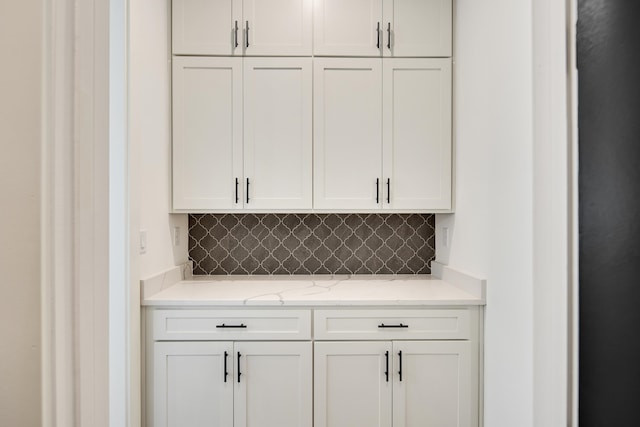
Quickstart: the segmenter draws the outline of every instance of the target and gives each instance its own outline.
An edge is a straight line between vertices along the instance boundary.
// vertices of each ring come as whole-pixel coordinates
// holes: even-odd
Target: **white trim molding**
[[[534,174],[534,210],[533,223],[534,237],[533,266],[534,284],[533,288],[534,342],[533,349],[534,391],[534,426],[568,426],[570,410],[569,394],[570,390],[570,374],[569,369],[570,347],[569,314],[570,310],[571,218],[570,204],[571,192],[571,119],[569,55],[572,50],[567,17],[570,1],[536,0],[532,2],[533,12],[533,96],[534,144],[533,156]]]
[[[130,393],[119,396],[120,402],[109,401],[111,385],[109,328],[110,324],[110,234],[115,232],[110,225],[110,113],[110,60],[111,10],[122,12],[126,20],[126,0],[43,0],[42,135],[42,206],[41,215],[42,237],[42,357],[43,381],[42,394],[43,426],[48,427],[70,427],[79,426],[106,427],[112,425],[110,414],[113,405],[119,405],[128,413]],[[116,345],[125,350],[124,363],[131,363],[128,354],[130,336],[123,334]],[[116,36],[125,42],[116,53],[126,60],[126,25],[122,25],[122,33]],[[126,70],[123,66],[124,79],[120,85],[119,101],[126,101]],[[125,235],[128,218],[124,218],[118,226]],[[121,195],[125,212],[127,192],[125,187]],[[121,264],[127,265],[127,252],[123,250]],[[124,385],[130,387],[127,376],[130,370],[126,368]],[[126,150],[126,121],[122,133]],[[128,289],[125,276],[119,286]],[[127,311],[127,299],[120,301]],[[126,425],[140,424],[127,420]]]
[[[74,130],[75,91],[74,86],[74,0],[43,0],[43,23],[42,93],[41,222],[42,235],[41,254],[42,390],[42,419],[44,427],[67,426],[77,426],[76,378],[75,363],[77,358],[76,347],[77,340],[75,326],[77,322],[75,306],[75,237],[74,214],[75,209],[74,184],[75,135]]]

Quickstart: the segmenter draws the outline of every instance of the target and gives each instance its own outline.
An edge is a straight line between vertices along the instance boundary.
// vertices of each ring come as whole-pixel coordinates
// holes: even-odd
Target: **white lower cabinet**
[[[312,427],[312,391],[311,381],[312,355],[311,342],[155,342],[154,347],[154,364],[153,421],[150,425],[157,427],[275,427]]]
[[[479,366],[480,308],[458,307],[426,309],[270,309],[151,309],[147,314],[147,427],[452,427],[479,427]]]
[[[393,341],[375,342],[316,342],[314,371],[315,385],[315,427],[348,427],[352,426],[399,427],[421,426],[450,427],[472,426],[470,393],[471,379],[469,341]]]

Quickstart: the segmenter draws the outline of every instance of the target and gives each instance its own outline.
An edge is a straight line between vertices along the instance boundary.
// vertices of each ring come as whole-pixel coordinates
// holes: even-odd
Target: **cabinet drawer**
[[[346,340],[407,339],[462,340],[470,338],[469,311],[462,309],[391,310],[374,310],[316,310],[314,314],[314,337],[318,340]]]
[[[209,310],[203,309],[183,310],[158,309],[153,312],[153,339],[157,341],[200,340],[309,340],[311,336],[310,310]]]

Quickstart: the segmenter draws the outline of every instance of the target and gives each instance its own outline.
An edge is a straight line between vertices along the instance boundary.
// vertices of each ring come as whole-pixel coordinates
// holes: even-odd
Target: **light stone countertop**
[[[457,280],[460,273],[454,272],[443,280],[432,275],[390,276],[379,275],[369,276],[197,276],[167,284],[153,293],[143,294],[142,306],[182,307],[207,306],[226,306],[230,307],[249,306],[260,307],[277,306],[304,307],[315,306],[436,306],[485,305],[484,280],[475,279],[464,275],[461,281]],[[442,273],[442,267],[438,271]]]

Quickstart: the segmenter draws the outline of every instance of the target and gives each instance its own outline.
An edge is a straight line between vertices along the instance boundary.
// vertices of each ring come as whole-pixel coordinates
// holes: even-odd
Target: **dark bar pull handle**
[[[390,201],[390,178],[388,178],[387,181],[387,202],[389,205]]]
[[[238,46],[238,22],[236,19],[235,23],[234,34],[234,40],[235,48],[239,47]]]
[[[379,178],[377,178],[376,181],[376,204],[379,204]]]
[[[402,351],[399,351],[398,355],[399,357],[399,373],[398,371],[399,377],[399,381],[402,381]]]
[[[380,30],[381,23],[379,22],[377,23],[376,34],[377,44],[377,48],[380,49],[380,38],[381,28]]]
[[[250,199],[249,196],[249,184],[250,186],[249,178],[246,178],[246,203],[248,204]]]
[[[389,351],[386,351],[385,355],[386,361],[386,371],[385,369],[386,382],[389,382]]]
[[[241,374],[240,365],[241,357],[241,353],[239,352],[237,352],[237,380],[239,384],[240,382]]]
[[[382,324],[378,325],[378,328],[408,328],[409,326],[402,323],[398,324],[390,325],[385,325],[384,323],[380,323]]]
[[[389,21],[387,29],[388,36],[388,40],[387,47],[390,51],[391,49],[391,24]]]
[[[239,179],[237,178],[235,178],[235,203],[238,204],[239,202]]]
[[[236,325],[227,325],[224,323],[220,325],[216,325],[216,328],[246,328],[248,327],[244,324]]]
[[[224,353],[224,381],[226,384],[227,380],[228,372],[227,367],[227,363],[228,353],[226,350]]]
[[[250,47],[249,46],[249,21],[246,21],[246,48]]]

